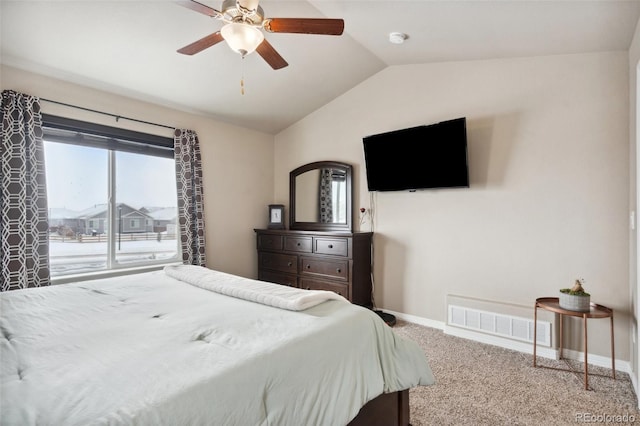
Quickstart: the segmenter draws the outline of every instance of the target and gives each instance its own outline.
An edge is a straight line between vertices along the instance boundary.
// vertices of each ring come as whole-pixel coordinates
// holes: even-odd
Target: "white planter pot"
[[[586,312],[590,311],[590,296],[578,296],[560,292],[559,295],[559,304],[561,308],[569,310],[582,312]]]

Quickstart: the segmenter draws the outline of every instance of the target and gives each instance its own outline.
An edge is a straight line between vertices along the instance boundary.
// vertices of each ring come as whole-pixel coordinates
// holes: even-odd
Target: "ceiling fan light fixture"
[[[264,39],[263,33],[258,29],[249,25],[241,23],[229,23],[221,28],[220,33],[232,50],[237,52],[244,56],[253,52],[261,44]]]

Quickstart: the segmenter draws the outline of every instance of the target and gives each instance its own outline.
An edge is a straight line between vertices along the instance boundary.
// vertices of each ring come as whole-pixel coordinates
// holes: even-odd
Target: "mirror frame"
[[[318,161],[301,166],[290,172],[290,183],[289,226],[291,230],[324,231],[333,231],[352,232],[352,220],[353,216],[352,201],[353,186],[352,171],[352,165],[334,161]],[[345,171],[346,181],[346,223],[297,222],[295,219],[296,211],[296,178],[300,175],[306,172],[317,169],[322,169],[324,168],[341,169]]]

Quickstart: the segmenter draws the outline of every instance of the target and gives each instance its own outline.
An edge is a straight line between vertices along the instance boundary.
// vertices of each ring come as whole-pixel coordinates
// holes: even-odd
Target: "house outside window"
[[[165,147],[154,147],[154,135],[149,135],[150,145],[144,146],[144,134],[131,132],[135,140],[127,140],[127,131],[109,137],[95,134],[85,128],[93,124],[43,115],[45,163],[49,209],[51,277],[54,278],[134,267],[159,265],[178,261],[180,253],[176,227],[165,227],[154,230],[154,211],[162,212],[167,223],[177,224],[177,200],[172,139],[164,138]],[[106,126],[96,126],[100,132]]]

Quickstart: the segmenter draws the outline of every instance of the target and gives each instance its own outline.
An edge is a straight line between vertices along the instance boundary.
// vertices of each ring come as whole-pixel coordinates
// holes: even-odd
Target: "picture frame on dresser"
[[[272,204],[268,206],[269,216],[268,229],[285,229],[284,218],[284,205],[280,204]]]

